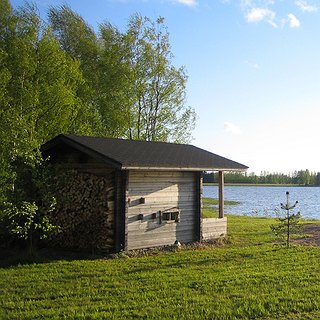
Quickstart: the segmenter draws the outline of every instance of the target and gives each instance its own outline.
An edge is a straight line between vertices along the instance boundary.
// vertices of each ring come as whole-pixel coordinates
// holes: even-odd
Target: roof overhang
[[[106,165],[114,168],[118,170],[146,170],[169,171],[192,171],[196,172],[211,171],[245,172],[248,168],[248,167],[239,163],[211,153],[193,146],[187,145],[183,146],[196,153],[200,153],[200,157],[199,161],[175,161],[159,163],[158,159],[149,163],[143,159],[140,164],[141,156],[135,157],[128,156],[128,149],[126,149],[126,154],[113,154],[108,151],[113,149],[115,145],[114,141],[111,144],[107,145],[109,149],[104,150],[101,146],[101,139],[109,140],[118,140],[116,139],[90,137],[85,137],[61,134],[44,144],[41,149],[45,157],[46,156],[50,155],[50,152],[61,144],[77,150],[93,158]],[[139,141],[130,141],[134,148],[139,147],[142,151],[147,142]],[[161,152],[170,145],[169,143],[156,142],[157,146],[165,145],[155,150]],[[92,139],[99,139],[99,148],[91,147]],[[115,142],[125,144],[123,148],[128,148],[128,141],[121,139]],[[218,162],[208,160],[208,152],[213,157],[218,157]],[[174,149],[178,147],[180,151],[180,145],[174,145]],[[182,154],[187,152],[186,150],[182,150]],[[173,151],[172,146],[170,146],[171,153]],[[202,153],[206,153],[204,158]],[[150,143],[148,142],[148,148]]]
[[[91,157],[99,160],[108,165],[113,167],[117,169],[122,169],[121,167],[121,163],[118,162],[96,151],[81,144],[82,143],[75,142],[71,139],[66,136],[62,135],[60,135],[48,142],[41,147],[41,152],[46,152],[47,150],[56,146],[60,143],[62,142],[71,147]]]
[[[237,169],[231,168],[233,169],[227,168],[203,168],[177,167],[150,167],[132,166],[122,166],[121,170],[147,170],[166,171],[214,171],[221,171],[244,172],[249,168],[243,169]]]

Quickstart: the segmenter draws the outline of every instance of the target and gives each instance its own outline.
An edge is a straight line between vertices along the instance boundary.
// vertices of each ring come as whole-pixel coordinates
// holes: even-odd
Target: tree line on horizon
[[[320,186],[320,172],[312,172],[307,169],[305,170],[301,170],[286,174],[284,173],[271,173],[266,171],[262,172],[258,175],[254,173],[230,172],[225,172],[224,177],[225,183],[244,184],[280,184],[278,185],[289,184],[307,186]],[[213,183],[218,182],[218,174],[214,173],[205,172],[203,175],[203,183]]]

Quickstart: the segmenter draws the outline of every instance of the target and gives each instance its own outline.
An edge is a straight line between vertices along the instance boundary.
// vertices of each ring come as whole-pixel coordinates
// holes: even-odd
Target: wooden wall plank
[[[195,176],[195,172],[143,171],[130,171],[129,175],[128,196],[130,200],[130,204],[128,208],[128,249],[141,248],[172,244],[177,240],[181,242],[188,242],[196,240],[195,227],[196,189]],[[177,223],[173,221],[160,223],[159,212],[156,219],[152,218],[153,214],[161,211],[173,209],[179,206],[180,214],[180,222]],[[140,197],[144,198],[145,203],[139,203]],[[143,220],[139,220],[139,214],[143,214]]]
[[[138,231],[141,233],[147,232],[154,233],[159,233],[163,232],[176,231],[177,229],[177,223],[171,222],[164,222],[161,224],[155,221],[145,222],[136,221],[136,222],[130,224],[129,228],[129,232]],[[190,220],[191,221],[185,221],[184,225],[179,225],[179,231],[181,230],[186,231],[191,230],[189,229],[193,227],[194,223],[194,222]]]
[[[202,236],[204,240],[213,239],[214,239],[218,238],[227,234],[227,218],[226,217],[222,218],[217,218],[203,219],[202,225],[203,223],[202,230],[203,236]]]

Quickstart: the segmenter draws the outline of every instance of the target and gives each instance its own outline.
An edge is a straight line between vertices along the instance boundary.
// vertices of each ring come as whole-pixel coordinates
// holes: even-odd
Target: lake
[[[225,205],[225,212],[227,213],[241,215],[257,215],[262,216],[267,215],[272,216],[276,216],[275,210],[280,210],[280,203],[286,204],[287,199],[286,194],[287,190],[290,194],[290,204],[294,204],[296,200],[299,202],[295,209],[290,212],[295,213],[300,212],[304,218],[316,219],[320,219],[320,187],[304,187],[264,186],[225,186],[225,200],[231,200],[240,202],[240,204],[231,206]],[[203,196],[210,198],[218,198],[218,186],[203,186]]]

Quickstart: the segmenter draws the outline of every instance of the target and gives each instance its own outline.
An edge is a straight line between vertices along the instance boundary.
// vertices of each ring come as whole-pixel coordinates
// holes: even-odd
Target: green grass
[[[219,216],[218,211],[219,200],[218,199],[208,198],[203,198],[202,201],[203,206],[203,210],[202,214],[203,218],[216,218]],[[225,205],[236,205],[240,203],[236,201],[232,201],[226,200],[224,202]]]
[[[267,218],[228,216],[228,229],[230,244],[216,247],[205,247],[197,250],[189,248],[175,252],[160,252],[156,255],[129,259],[124,253],[115,259],[75,260],[40,260],[42,262],[8,266],[0,268],[0,319],[320,319],[320,247],[295,246],[289,249],[274,243],[274,239],[270,231],[270,225],[274,220]]]

